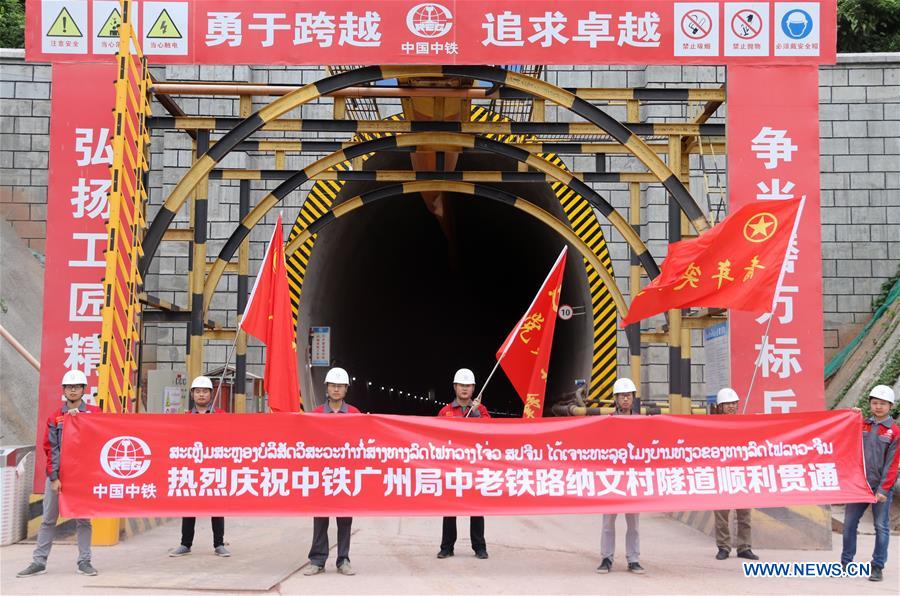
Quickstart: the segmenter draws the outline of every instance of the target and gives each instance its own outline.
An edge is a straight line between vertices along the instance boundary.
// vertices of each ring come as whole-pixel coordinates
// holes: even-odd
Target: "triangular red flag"
[[[561,287],[567,256],[567,247],[564,247],[542,286],[528,310],[508,336],[496,354],[499,363],[524,403],[523,418],[537,418],[542,417],[546,388],[547,374],[560,297]]]
[[[621,322],[622,326],[634,323],[670,309],[693,307],[714,307],[756,312],[770,311],[783,266],[799,215],[802,198],[777,201],[753,201],[730,215],[709,231],[696,238],[671,244],[658,276],[633,298],[628,312]]]
[[[247,304],[240,326],[247,333],[257,338],[267,346],[264,379],[264,384],[268,397],[270,409],[274,412],[299,412],[299,388],[295,334],[283,248],[282,219],[279,215],[263,262]]]

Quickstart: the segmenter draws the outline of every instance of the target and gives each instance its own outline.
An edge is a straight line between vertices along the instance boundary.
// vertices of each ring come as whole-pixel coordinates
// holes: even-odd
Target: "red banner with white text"
[[[776,413],[820,410],[824,409],[824,353],[820,203],[818,94],[818,68],[803,66],[733,67],[728,70],[728,164],[729,210],[733,212],[751,202],[763,204],[805,197],[795,234],[775,295],[773,313],[754,314],[730,311],[732,385],[743,398],[752,389],[747,400],[747,413]]]
[[[525,3],[493,0],[255,0],[172,0],[166,1],[134,0],[140,43],[145,54],[154,64],[361,64],[768,64],[779,63],[834,64],[836,57],[836,0],[729,2],[721,0],[690,2],[671,0],[534,0]],[[117,46],[116,27],[121,18],[119,3],[111,0],[28,0],[26,46],[28,61],[82,61],[115,53]]]
[[[110,58],[109,64],[53,64],[47,216],[47,228],[41,361],[36,442],[42,444],[48,415],[61,408],[62,395],[61,380],[66,370],[79,369],[85,373],[89,383],[85,398],[90,403],[97,384],[97,370],[101,356],[100,338],[104,293],[101,281],[104,275],[107,238],[106,221],[109,216],[108,195],[111,182],[113,123],[115,64]],[[45,457],[42,449],[38,448],[34,482],[34,492],[43,492],[45,483]],[[84,89],[91,89],[90,100],[85,100]]]
[[[723,416],[591,417],[530,420],[472,420],[356,414],[340,415],[294,414],[201,416],[80,414],[64,426],[61,474],[63,515],[68,517],[222,515],[500,515],[698,510],[875,501],[864,477],[860,416],[848,411],[760,416]]]

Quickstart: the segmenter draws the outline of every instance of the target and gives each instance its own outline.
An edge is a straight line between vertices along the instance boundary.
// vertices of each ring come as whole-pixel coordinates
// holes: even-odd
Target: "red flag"
[[[547,372],[560,297],[561,285],[566,263],[567,247],[564,247],[538,293],[527,311],[506,339],[496,355],[500,364],[524,403],[523,418],[537,418],[542,416],[546,388]]]
[[[698,306],[727,308],[742,311],[765,312],[770,310],[790,241],[799,218],[802,198],[779,201],[753,201],[730,215],[708,232],[697,238],[672,244],[661,268],[661,274],[633,298],[629,311],[622,321],[623,326],[639,321],[670,309]]]
[[[299,390],[295,334],[283,248],[282,218],[279,214],[274,232],[252,291],[240,325],[243,330],[257,338],[267,346],[264,379],[265,388],[269,398],[269,406],[273,412],[299,412]]]

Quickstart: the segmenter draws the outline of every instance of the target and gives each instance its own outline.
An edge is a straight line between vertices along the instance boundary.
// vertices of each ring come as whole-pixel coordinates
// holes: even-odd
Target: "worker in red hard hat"
[[[205,376],[198,376],[191,382],[190,395],[192,404],[187,413],[192,414],[213,414],[222,413],[213,405],[213,387],[212,380]],[[183,517],[182,522],[181,541],[178,547],[169,551],[169,557],[180,557],[190,554],[195,533],[196,517]],[[230,557],[232,553],[225,547],[224,534],[224,517],[213,516],[211,520],[214,554],[220,557]]]
[[[639,513],[626,513],[626,557],[628,572],[642,574],[646,572],[640,564]],[[611,571],[614,558],[615,546],[615,525],[617,514],[604,514],[602,520],[601,547],[601,564],[596,568],[597,573],[605,574]],[[633,414],[637,388],[630,378],[619,378],[614,383],[612,392],[615,403],[614,416],[624,416]]]
[[[59,509],[59,495],[62,490],[62,479],[60,473],[61,442],[63,434],[63,427],[67,417],[82,414],[100,413],[100,408],[86,403],[83,398],[88,384],[86,376],[81,370],[70,370],[65,373],[62,379],[62,386],[64,403],[61,408],[52,413],[46,421],[44,435],[44,447],[47,463],[46,472],[47,476],[43,501],[43,518],[37,537],[37,543],[33,555],[33,562],[25,569],[17,573],[17,577],[30,577],[46,573],[47,560],[55,538]],[[81,574],[91,576],[98,575],[91,563],[91,547],[92,527],[90,519],[75,519],[76,539],[78,547],[77,572]]]
[[[735,514],[737,525],[737,557],[753,560],[760,559],[751,549],[751,509],[736,509]],[[731,550],[731,538],[729,524],[730,510],[716,510],[714,514],[715,522],[715,537],[718,550],[715,559],[724,560],[729,557]],[[734,415],[739,413],[740,397],[731,387],[726,387],[719,390],[716,397],[716,406],[717,414],[724,415]]]

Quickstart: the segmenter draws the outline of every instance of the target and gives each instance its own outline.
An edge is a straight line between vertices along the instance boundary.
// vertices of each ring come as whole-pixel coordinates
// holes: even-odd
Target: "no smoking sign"
[[[675,21],[678,25],[674,32],[674,55],[679,56],[719,56],[719,3],[707,3],[675,3],[674,8]]]

